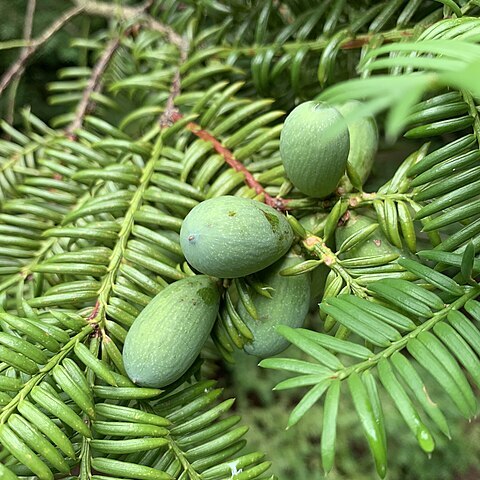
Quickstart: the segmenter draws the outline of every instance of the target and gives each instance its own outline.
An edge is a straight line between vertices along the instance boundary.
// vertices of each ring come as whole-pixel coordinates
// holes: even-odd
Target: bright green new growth
[[[258,315],[257,321],[247,312],[244,305],[239,301],[238,311],[242,319],[250,329],[255,338],[244,346],[244,350],[249,354],[263,358],[276,355],[288,347],[289,342],[277,332],[277,326],[286,325],[294,328],[303,326],[310,302],[310,288],[311,280],[309,274],[297,276],[283,276],[279,273],[286,268],[297,264],[304,260],[300,255],[289,254],[256,276],[263,283],[272,287],[272,299],[258,294],[251,296]]]
[[[207,200],[198,205],[188,214],[183,223],[180,234],[180,243],[186,259],[196,269],[202,273],[222,278],[242,277],[264,269],[277,260],[287,252],[293,242],[293,231],[284,216],[269,206],[254,200],[230,196],[222,196],[214,199]]]
[[[280,154],[288,178],[302,193],[314,197],[325,197],[334,191],[346,168],[350,145],[348,127],[338,110],[324,103],[310,101],[301,104],[294,109],[288,116],[283,127],[280,139]]]
[[[189,369],[199,354],[209,335],[218,314],[220,295],[219,287],[214,279],[200,275],[177,281],[167,287],[154,297],[135,320],[126,337],[123,349],[123,360],[127,374],[135,384],[148,387],[163,387],[176,381]]]

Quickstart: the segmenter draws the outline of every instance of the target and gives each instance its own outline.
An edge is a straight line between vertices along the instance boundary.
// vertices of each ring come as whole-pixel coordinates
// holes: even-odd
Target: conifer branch
[[[311,52],[321,52],[327,47],[331,39],[321,38],[317,40],[307,40],[286,42],[278,47],[278,54],[285,53],[294,52],[300,49],[305,49]],[[354,36],[346,36],[340,43],[340,50],[348,50],[357,49],[369,44],[376,34],[367,33]],[[256,46],[225,47],[224,51],[219,54],[223,56],[229,56],[232,52],[249,57],[253,57],[259,53],[273,48],[274,44],[267,44]],[[412,37],[416,33],[414,29],[404,29],[402,30],[393,30],[382,33],[383,43],[389,43]]]
[[[149,0],[139,7],[127,7],[112,3],[98,2],[90,0],[76,0],[76,4],[82,7],[85,13],[94,16],[100,16],[108,18],[117,18],[130,21],[136,20],[136,22],[167,37],[168,41],[180,48],[184,44],[182,37],[170,27],[161,23],[149,15],[145,13],[152,2]]]
[[[120,36],[111,40],[107,45],[103,53],[94,67],[90,78],[84,91],[81,99],[77,106],[74,119],[66,129],[67,136],[73,138],[76,130],[82,127],[83,121],[85,117],[93,107],[92,94],[100,91],[101,87],[103,73],[104,73],[120,44],[123,36],[127,36],[134,32],[136,27],[132,25]],[[94,13],[112,16],[117,13],[117,7],[113,5],[104,4],[88,2],[76,2],[85,9],[85,13]],[[143,14],[151,5],[152,1],[148,0],[139,7],[124,10],[120,10],[127,20],[133,19],[138,16]],[[113,9],[107,7],[114,7]]]
[[[329,248],[321,237],[314,235],[309,235],[304,239],[302,241],[302,246],[307,252],[321,260],[323,260],[324,264],[334,271],[338,276],[342,277],[346,284],[350,285],[355,295],[365,298],[367,297],[366,288],[358,284],[353,277],[349,274],[347,270],[340,265],[337,255]]]
[[[18,58],[10,67],[0,79],[0,95],[16,77],[22,70],[28,60],[37,50],[41,46],[45,43],[68,22],[83,11],[83,7],[79,6],[75,6],[67,11],[47,28],[41,35],[22,51]]]
[[[236,160],[232,152],[228,149],[217,139],[210,133],[206,130],[202,129],[199,125],[191,121],[186,127],[199,138],[212,144],[215,150],[231,168],[244,174],[245,179],[245,183],[255,191],[257,195],[262,195],[266,204],[278,210],[283,211],[287,210],[288,200],[277,197],[273,197],[267,193],[265,189],[254,177],[242,163]]]
[[[277,197],[275,198],[268,194],[264,188],[254,177],[242,163],[236,160],[232,152],[210,133],[194,122],[189,122],[186,127],[190,131],[199,138],[212,144],[215,150],[231,168],[244,174],[245,183],[255,191],[257,195],[262,195],[266,204],[280,211],[287,211],[287,204],[288,200]],[[189,46],[186,39],[182,39],[181,45],[179,46],[180,54],[180,60],[173,78],[169,96],[167,100],[165,109],[159,120],[160,126],[163,128],[170,126],[174,123],[184,117],[175,106],[174,101],[181,91],[181,78],[180,73],[181,67],[188,57],[188,52]]]
[[[153,149],[151,157],[145,166],[143,170],[139,185],[130,203],[130,207],[125,214],[125,219],[119,232],[117,241],[110,257],[110,262],[107,273],[102,282],[97,301],[88,318],[89,323],[98,324],[102,330],[105,328],[104,322],[106,309],[121,265],[124,258],[124,253],[135,222],[134,217],[135,213],[139,210],[142,205],[145,192],[149,185],[152,177],[155,171],[155,164],[158,160],[162,149],[162,137],[160,136]]]
[[[26,46],[21,52],[18,58],[3,75],[0,79],[0,95],[7,88],[10,83],[22,73],[26,63],[35,52],[66,24],[73,18],[81,13],[106,17],[106,18],[119,17],[125,20],[134,21],[139,16],[137,24],[144,24],[146,27],[158,32],[167,37],[168,41],[178,47],[181,51],[185,49],[185,43],[182,37],[178,34],[170,27],[163,24],[145,13],[146,9],[151,5],[151,0],[147,0],[144,4],[139,7],[121,7],[117,5],[104,3],[100,2],[77,0],[75,6],[68,10],[59,18],[54,22],[36,39]]]
[[[92,103],[92,94],[98,92],[101,88],[101,83],[102,76],[114,54],[119,46],[121,41],[121,37],[118,37],[111,40],[110,41],[93,69],[92,74],[88,81],[87,85],[83,92],[82,97],[77,106],[74,119],[69,125],[66,130],[67,136],[73,138],[75,131],[81,128],[85,117],[93,107]]]
[[[182,451],[177,445],[174,439],[170,435],[168,436],[169,442],[169,447],[175,456],[182,466],[184,472],[187,472],[188,478],[191,480],[201,480],[201,476],[197,473]]]
[[[10,89],[8,102],[6,110],[6,119],[7,123],[12,124],[14,119],[15,101],[20,78],[24,70],[24,66],[22,66],[15,75],[11,89]],[[29,0],[27,5],[23,31],[23,38],[28,46],[31,39],[33,24],[33,20],[36,7],[36,0]],[[28,48],[26,45],[22,50],[22,52]]]
[[[9,417],[16,409],[18,404],[28,396],[32,389],[40,383],[70,352],[74,348],[76,343],[80,342],[92,332],[92,325],[86,325],[62,347],[60,351],[50,358],[47,364],[43,366],[40,370],[27,381],[25,383],[23,387],[9,403],[1,409],[0,421],[0,425],[5,423]]]
[[[404,336],[398,341],[392,342],[390,346],[364,361],[344,368],[337,373],[339,379],[344,380],[354,372],[359,373],[372,368],[375,364],[376,366],[380,360],[391,357],[395,353],[403,350],[411,339],[416,337],[423,332],[432,330],[434,326],[445,319],[449,312],[459,310],[470,300],[478,297],[478,287],[467,291],[460,297],[450,304],[445,305],[445,308],[437,312],[429,319],[418,326],[415,330]]]
[[[33,26],[33,20],[35,12],[36,6],[36,0],[29,0],[28,5],[27,3],[26,15],[24,24],[24,28],[23,35],[25,40],[28,41],[31,39],[32,32]]]
[[[175,106],[175,99],[181,92],[181,75],[180,71],[182,66],[188,58],[189,45],[186,39],[182,39],[180,45],[178,45],[179,49],[179,62],[173,77],[169,94],[164,111],[160,117],[159,122],[161,127],[164,128],[173,124],[179,118],[179,112]]]
[[[122,7],[115,5],[87,0],[77,0],[77,5],[82,6],[86,14],[102,16],[107,18],[118,17],[131,22],[135,20],[135,25],[142,25],[167,37],[168,41],[179,48],[180,58],[178,68],[173,77],[171,89],[164,112],[160,119],[160,125],[165,126],[172,125],[175,112],[174,100],[180,93],[181,88],[180,67],[186,61],[188,53],[188,42],[174,31],[171,27],[163,24],[145,13],[153,1],[147,0],[141,7]],[[76,111],[75,118],[67,129],[67,134],[72,136],[74,131],[82,125],[84,116],[88,113],[91,103],[91,94],[98,91],[102,74],[107,67],[110,60],[114,54],[120,43],[120,37],[110,42],[96,65]],[[135,27],[131,26],[125,34],[131,33]]]
[[[467,104],[470,115],[474,118],[473,129],[475,135],[478,143],[480,144],[480,115],[474,100],[471,94],[466,91],[462,91],[462,95],[464,99]]]

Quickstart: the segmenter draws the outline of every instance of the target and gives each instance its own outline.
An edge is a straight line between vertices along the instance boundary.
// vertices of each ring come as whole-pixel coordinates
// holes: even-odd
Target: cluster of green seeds
[[[175,282],[160,292],[139,315],[128,333],[124,347],[124,362],[127,373],[136,384],[151,387],[163,387],[179,379],[195,361],[212,330],[227,292],[235,284],[233,280],[254,275],[258,282],[269,287],[265,292],[252,290],[247,293],[254,305],[250,309],[235,295],[228,294],[228,301],[236,297],[237,303],[234,307],[242,321],[251,333],[251,339],[243,348],[248,354],[267,358],[279,353],[289,346],[288,341],[277,333],[276,326],[302,327],[311,304],[317,302],[324,289],[326,271],[318,268],[312,275],[284,276],[279,273],[305,260],[294,247],[295,234],[284,214],[259,201],[233,196],[222,196],[204,201],[192,209],[184,220],[180,234],[180,241],[185,258],[198,274]],[[373,162],[378,140],[375,122],[371,119],[350,121],[348,115],[352,108],[349,104],[336,108],[321,103],[305,102],[294,109],[287,118],[283,128],[280,143],[280,152],[287,176],[296,189],[311,197],[323,198],[333,194],[345,173],[353,185],[360,189],[368,176]],[[348,235],[352,229],[364,227],[368,219],[351,218]],[[375,248],[376,243],[368,243],[362,249]]]

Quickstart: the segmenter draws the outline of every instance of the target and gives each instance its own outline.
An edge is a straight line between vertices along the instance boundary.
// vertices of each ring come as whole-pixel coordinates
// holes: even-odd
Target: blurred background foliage
[[[90,32],[94,32],[105,26],[105,20],[98,18],[84,18],[74,19],[49,40],[36,54],[23,75],[17,90],[17,105],[31,105],[34,111],[45,119],[50,118],[62,111],[62,107],[51,106],[47,101],[47,84],[57,79],[57,71],[63,67],[86,64],[88,59],[79,57],[79,49],[71,48],[70,43],[72,38],[86,35]],[[0,42],[3,41],[22,38],[27,0],[0,0]],[[60,0],[38,0],[33,22],[32,38],[36,37],[61,15],[70,5],[68,1]],[[0,75],[17,59],[18,49],[0,50]],[[8,95],[4,95],[0,100],[0,117],[5,118],[8,99]]]
[[[273,462],[272,472],[283,480],[324,480],[320,457],[320,435],[322,408],[317,403],[294,428],[285,431],[289,414],[301,397],[298,391],[284,390],[280,392],[271,391],[274,385],[289,376],[275,371],[265,371],[257,367],[258,359],[240,353],[228,374],[229,383],[227,389],[228,393],[237,398],[236,408],[246,424],[251,427],[246,437],[252,449],[262,449]],[[388,480],[478,480],[480,476],[479,460],[480,454],[480,423],[474,422],[467,424],[460,417],[455,415],[450,399],[430,381],[428,388],[432,393],[433,400],[452,407],[444,412],[448,413],[453,441],[439,434],[435,451],[430,457],[418,448],[415,440],[396,410],[390,398],[384,395],[382,399],[387,428],[389,460]],[[350,397],[343,394],[338,417],[338,430],[344,432],[337,445],[336,468],[328,475],[328,480],[371,480],[377,477],[371,464],[370,455]],[[278,356],[285,357],[294,357],[296,348],[292,348]]]
[[[281,480],[320,480],[325,478],[321,467],[320,456],[320,421],[323,409],[316,404],[295,428],[285,432],[285,427],[292,408],[301,398],[298,392],[282,391],[281,395],[271,390],[285,375],[279,372],[257,368],[258,359],[237,352],[236,361],[223,376],[226,388],[225,397],[236,396],[236,409],[250,429],[247,437],[251,450],[262,450],[273,463],[273,471]],[[391,399],[382,399],[389,432],[389,473],[387,478],[393,480],[480,480],[480,422],[466,423],[459,417],[455,419],[454,408],[449,413],[453,442],[439,435],[436,449],[431,458],[420,450],[400,416],[395,412]],[[47,83],[56,79],[57,70],[67,66],[88,64],[88,58],[79,58],[79,50],[70,47],[70,38],[91,35],[103,28],[107,22],[98,18],[80,18],[71,22],[44,45],[28,65],[17,89],[17,105],[30,105],[36,114],[46,120],[59,113],[62,107],[57,108],[47,102]],[[343,442],[337,446],[336,469],[329,474],[329,480],[370,480],[375,477],[369,452],[349,397],[344,395],[340,406],[338,427],[340,431],[349,432],[347,443],[345,434],[340,437]],[[0,41],[22,38],[23,25],[27,0],[0,0]],[[372,189],[386,181],[396,169],[407,152],[413,150],[413,142],[400,141],[392,148],[381,148],[382,154],[369,182]],[[37,0],[32,36],[36,36],[56,19],[70,5],[64,0]],[[18,57],[18,49],[0,51],[0,75]],[[432,384],[427,387],[443,405],[448,405],[450,399]],[[0,99],[0,117],[5,118],[8,96]],[[140,2],[123,0],[121,4],[137,4]],[[286,357],[295,356],[292,351],[281,354]]]

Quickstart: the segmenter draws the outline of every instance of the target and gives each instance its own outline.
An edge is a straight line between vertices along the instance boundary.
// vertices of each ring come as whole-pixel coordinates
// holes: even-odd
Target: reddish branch
[[[348,40],[342,43],[340,48],[343,50],[354,49],[361,48],[371,42],[373,36],[369,35],[363,35],[351,40]],[[399,31],[400,36],[406,38],[413,36],[413,30]],[[395,41],[395,39],[390,39],[386,38],[383,43],[390,43]]]
[[[288,210],[287,206],[288,200],[276,197],[273,197],[266,192],[264,188],[254,177],[242,163],[236,160],[232,152],[228,149],[217,139],[210,133],[201,128],[197,123],[191,122],[186,126],[193,134],[205,141],[211,143],[217,153],[221,155],[225,162],[227,164],[233,169],[244,174],[246,184],[253,189],[258,195],[262,195],[266,204],[278,210],[283,211]]]
[[[100,307],[100,303],[98,299],[92,311],[88,317],[87,316],[87,321],[89,321],[93,320],[96,316],[98,312]]]
[[[236,160],[232,152],[228,149],[216,138],[206,130],[202,129],[201,126],[193,122],[189,122],[186,127],[190,131],[199,138],[212,144],[213,148],[224,160],[226,164],[236,171],[243,172],[245,183],[255,191],[257,195],[263,195],[265,203],[281,211],[287,210],[288,199],[275,198],[268,194],[264,188],[254,177],[242,163]],[[183,39],[179,47],[180,53],[180,61],[173,78],[168,99],[164,111],[160,117],[159,122],[162,128],[170,126],[184,117],[175,106],[175,100],[181,91],[181,78],[180,71],[182,64],[186,61],[188,53],[188,43]]]
[[[179,114],[178,110],[175,106],[175,98],[180,94],[181,90],[181,80],[180,71],[178,68],[174,75],[168,98],[166,102],[165,109],[160,117],[159,122],[160,126],[163,128],[170,126],[178,119],[177,116]]]
[[[75,16],[82,12],[83,8],[82,6],[77,6],[68,10],[58,19],[53,23],[36,39],[28,46],[23,49],[19,57],[2,76],[0,80],[0,95],[10,83],[12,80],[16,78],[17,74],[22,71],[28,59],[35,53],[37,49],[47,41],[59,30]]]
[[[287,199],[275,198],[268,194],[264,188],[254,177],[242,163],[236,160],[232,152],[210,133],[202,128],[197,124],[193,122],[189,122],[186,127],[190,131],[199,138],[212,144],[215,150],[224,160],[226,164],[236,171],[243,173],[246,184],[253,189],[257,195],[263,195],[265,203],[281,211],[287,210]],[[188,44],[186,40],[180,37],[179,41],[177,37],[172,43],[175,43],[179,49],[180,55],[180,60],[176,71],[172,80],[169,96],[166,102],[165,109],[159,120],[160,126],[163,128],[170,126],[183,117],[183,116],[175,106],[175,100],[181,91],[181,79],[180,70],[188,55]]]

